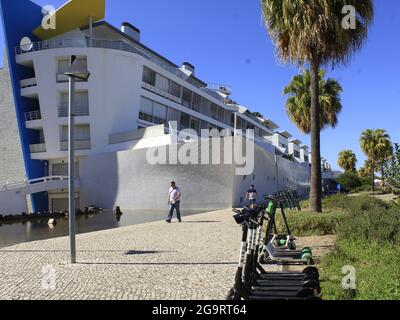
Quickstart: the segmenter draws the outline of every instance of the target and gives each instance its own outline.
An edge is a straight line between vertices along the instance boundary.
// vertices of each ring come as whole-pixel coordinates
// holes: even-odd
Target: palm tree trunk
[[[311,100],[311,136],[312,158],[311,179],[310,202],[310,209],[314,212],[322,212],[322,201],[321,203],[322,194],[321,162],[320,147],[320,117],[319,94],[319,62],[315,58],[311,65],[311,84],[310,88]]]
[[[371,167],[372,175],[372,192],[375,192],[375,165],[373,161],[372,163],[372,169]]]

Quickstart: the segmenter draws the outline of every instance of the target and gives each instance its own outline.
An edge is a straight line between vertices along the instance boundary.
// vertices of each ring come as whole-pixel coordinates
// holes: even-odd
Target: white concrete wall
[[[4,191],[0,192],[0,214],[2,215],[6,215],[13,214],[11,215],[19,214],[24,213],[22,212],[28,213],[28,209],[27,204],[26,195],[16,190],[11,190],[13,191]]]
[[[146,160],[147,149],[132,150],[92,155],[81,158],[80,165],[80,197],[82,207],[94,204],[106,208],[111,208],[118,205],[125,209],[167,209],[167,200],[169,184],[172,180],[176,181],[182,192],[182,208],[187,209],[196,209],[207,210],[224,208],[243,205],[246,192],[253,183],[259,193],[259,200],[263,201],[263,196],[286,188],[300,189],[300,195],[305,196],[309,189],[309,166],[279,158],[278,173],[275,163],[274,148],[266,143],[263,147],[256,145],[255,150],[255,167],[253,172],[245,177],[236,175],[236,165],[150,165]],[[221,141],[221,156],[225,150]]]

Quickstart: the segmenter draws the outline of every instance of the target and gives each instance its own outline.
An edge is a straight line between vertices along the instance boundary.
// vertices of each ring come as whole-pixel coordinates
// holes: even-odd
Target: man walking
[[[181,218],[180,209],[180,201],[181,193],[179,189],[174,181],[171,181],[171,186],[169,190],[168,203],[170,205],[170,209],[168,217],[166,221],[167,223],[171,223],[172,217],[173,219],[173,213],[175,209],[176,211],[178,222],[182,222]]]
[[[256,204],[257,192],[254,186],[255,185],[251,185],[251,188],[247,191],[246,196],[246,201],[249,200],[250,206],[250,208],[254,208],[255,204]]]

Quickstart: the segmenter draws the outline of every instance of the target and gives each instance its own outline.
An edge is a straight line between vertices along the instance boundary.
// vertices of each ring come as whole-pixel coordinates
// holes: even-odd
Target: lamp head
[[[75,55],[74,55],[72,56],[71,57],[71,64],[70,66],[64,74],[69,77],[80,80],[86,81],[90,78],[90,73],[84,65],[79,61]]]

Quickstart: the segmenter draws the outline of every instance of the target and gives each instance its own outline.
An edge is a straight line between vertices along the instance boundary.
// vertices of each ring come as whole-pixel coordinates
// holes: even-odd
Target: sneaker
[[[171,223],[171,220],[166,220],[167,223]]]
[[[179,223],[182,223],[182,220],[178,220]]]

